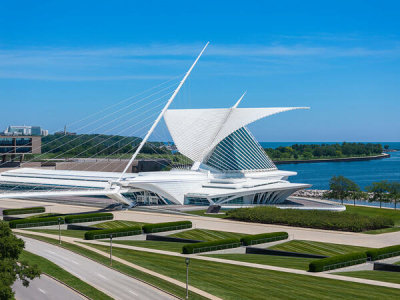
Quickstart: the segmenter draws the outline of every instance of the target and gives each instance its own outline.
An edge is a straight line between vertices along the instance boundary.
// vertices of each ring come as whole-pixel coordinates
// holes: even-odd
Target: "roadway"
[[[22,282],[18,280],[13,284],[12,288],[15,293],[15,298],[19,300],[35,300],[39,299],[44,300],[51,300],[55,299],[60,300],[79,300],[86,299],[78,293],[48,276],[42,274],[40,277],[30,281],[29,287],[23,287]]]
[[[25,242],[25,249],[28,251],[43,257],[51,261],[70,273],[75,276],[115,299],[152,299],[156,300],[167,299],[175,299],[174,297],[140,281],[116,271],[73,252],[62,248],[29,238],[21,237]],[[40,297],[34,299],[44,299]]]

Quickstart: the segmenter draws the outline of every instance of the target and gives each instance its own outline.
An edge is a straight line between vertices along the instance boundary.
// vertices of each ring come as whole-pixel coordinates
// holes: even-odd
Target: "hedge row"
[[[262,207],[246,208],[240,208],[229,211],[226,213],[228,218],[242,221],[251,222],[286,225],[292,226],[313,228],[333,230],[337,230],[358,232],[388,227],[392,227],[394,223],[393,219],[387,217],[379,216],[376,217],[364,216],[354,213],[346,212],[338,212],[314,210],[281,209],[274,207],[270,207],[260,206]]]
[[[357,264],[363,263],[367,261],[367,254],[364,252],[355,252],[353,253],[343,254],[316,260],[309,263],[309,272],[320,272],[340,268]]]
[[[387,247],[382,248],[372,249],[366,251],[366,255],[372,260],[374,261],[375,260],[382,259],[394,256],[399,256],[400,254],[400,245],[396,245]]]
[[[190,254],[203,252],[210,251],[225,249],[231,248],[235,248],[241,246],[239,239],[235,239],[233,238],[231,239],[223,239],[214,241],[197,243],[187,244],[182,247],[182,253],[185,254]]]
[[[286,232],[274,232],[270,233],[266,233],[253,235],[249,235],[245,236],[240,239],[241,243],[246,246],[264,243],[274,241],[287,239],[288,237],[288,233]]]
[[[45,207],[31,207],[27,208],[11,209],[7,209],[3,210],[3,215],[16,215],[23,214],[40,213],[45,212]]]
[[[88,240],[98,239],[109,238],[111,234],[113,236],[111,237],[130,236],[135,235],[142,234],[142,230],[141,226],[138,225],[134,226],[111,229],[93,230],[85,232],[85,239]]]
[[[87,213],[89,214],[85,214],[71,215],[65,216],[65,222],[70,224],[71,223],[91,222],[92,221],[111,220],[113,219],[113,214],[111,213]]]
[[[167,222],[163,223],[149,224],[143,225],[143,231],[146,233],[153,233],[173,230],[191,228],[192,226],[192,222],[190,221],[178,221],[176,222]]]
[[[21,219],[9,221],[9,224],[10,228],[22,228],[35,227],[42,226],[57,225],[59,221],[59,218],[60,218],[60,224],[64,224],[64,220],[63,217],[43,217],[44,218],[31,218]]]

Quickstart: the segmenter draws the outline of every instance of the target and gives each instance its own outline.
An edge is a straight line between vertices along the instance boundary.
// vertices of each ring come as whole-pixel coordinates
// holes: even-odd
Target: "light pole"
[[[61,244],[61,217],[58,218],[59,232],[59,244]]]
[[[112,234],[110,234],[110,266],[112,266]]]
[[[188,299],[189,298],[188,289],[189,272],[189,267],[190,259],[188,256],[185,260],[186,266],[186,299]]]

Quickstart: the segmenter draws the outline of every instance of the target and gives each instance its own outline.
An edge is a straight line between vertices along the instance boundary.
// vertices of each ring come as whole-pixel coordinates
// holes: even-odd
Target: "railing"
[[[183,224],[185,225],[180,225],[168,227],[164,227],[156,228],[151,229],[151,233],[154,233],[166,231],[177,230],[182,229],[191,228],[191,224]]]
[[[40,222],[30,223],[16,224],[16,228],[22,228],[37,227],[44,226],[57,225],[59,224],[57,220],[56,221]],[[65,223],[60,223],[63,224]]]
[[[358,264],[366,262],[368,260],[365,258],[361,258],[359,259],[353,260],[329,265],[323,267],[323,271],[326,271],[341,268]]]
[[[387,258],[396,256],[400,256],[400,251],[396,251],[394,252],[378,255],[377,258],[374,260],[378,260]]]
[[[100,239],[109,238],[111,234],[113,238],[116,237],[130,236],[133,235],[141,234],[143,232],[140,230],[136,230],[132,231],[120,232],[113,233],[109,233],[93,235],[93,239]]]
[[[210,246],[206,247],[196,248],[193,249],[193,253],[197,253],[204,252],[220,250],[233,248],[240,247],[241,245],[241,243],[239,242],[236,243],[226,244]]]
[[[251,240],[250,245],[252,245],[264,243],[280,240],[282,240],[282,238],[283,236],[286,240],[286,236],[281,235],[281,236],[270,237],[268,238],[264,238],[256,240]]]

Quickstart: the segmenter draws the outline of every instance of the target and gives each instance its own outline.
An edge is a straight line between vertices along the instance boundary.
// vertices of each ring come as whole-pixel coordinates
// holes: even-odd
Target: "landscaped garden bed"
[[[338,212],[314,210],[278,209],[280,208],[261,206],[263,207],[245,208],[239,208],[227,212],[227,217],[234,220],[259,223],[284,225],[302,227],[335,230],[358,232],[383,228],[391,227],[395,224],[392,218],[384,216],[367,216],[349,212]]]

